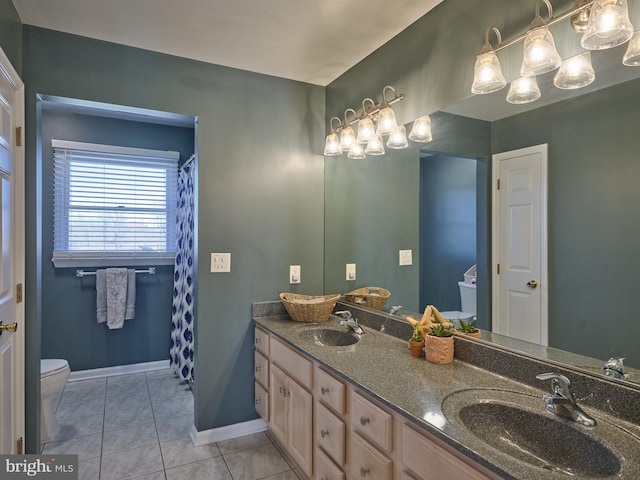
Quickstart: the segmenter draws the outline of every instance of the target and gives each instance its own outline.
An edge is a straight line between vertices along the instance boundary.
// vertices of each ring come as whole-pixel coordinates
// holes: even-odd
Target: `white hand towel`
[[[126,299],[125,320],[134,319],[135,317],[136,293],[136,278],[135,269],[127,269],[127,290]]]
[[[126,303],[127,283],[127,268],[108,268],[106,271],[106,292],[107,314],[107,325],[109,329],[113,329],[122,328],[125,318]]]
[[[97,320],[98,323],[105,323],[107,320],[107,313],[106,290],[106,269],[100,269],[96,271],[96,300],[97,304],[96,308]]]

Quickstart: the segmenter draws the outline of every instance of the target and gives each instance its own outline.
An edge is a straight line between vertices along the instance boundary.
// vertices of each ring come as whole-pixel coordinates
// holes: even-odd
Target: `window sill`
[[[55,256],[52,260],[55,268],[90,267],[129,267],[138,266],[142,267],[146,266],[173,265],[175,261],[175,254],[170,253],[168,254],[154,254],[152,255],[128,254],[81,255],[74,254],[72,257],[68,256]]]

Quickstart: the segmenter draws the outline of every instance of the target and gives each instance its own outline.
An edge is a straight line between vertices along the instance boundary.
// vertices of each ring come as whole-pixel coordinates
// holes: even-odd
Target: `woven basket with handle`
[[[344,295],[346,300],[346,301],[373,309],[381,310],[390,296],[390,291],[380,287],[364,287],[352,291]]]
[[[337,301],[340,297],[340,294],[331,295],[313,296],[282,292],[280,297],[290,317],[295,321],[301,322],[318,323],[327,321]]]

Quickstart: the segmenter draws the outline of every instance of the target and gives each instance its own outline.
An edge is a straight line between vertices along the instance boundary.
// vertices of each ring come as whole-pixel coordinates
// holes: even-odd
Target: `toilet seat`
[[[457,320],[462,320],[468,322],[472,320],[475,315],[474,314],[460,311],[443,311],[439,313],[441,313],[443,317],[450,321]]]
[[[64,370],[69,368],[68,361],[63,359],[41,359],[41,378],[57,374]]]

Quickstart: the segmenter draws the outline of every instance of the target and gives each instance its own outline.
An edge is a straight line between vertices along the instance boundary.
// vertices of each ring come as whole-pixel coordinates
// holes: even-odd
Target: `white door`
[[[24,157],[23,148],[15,144],[22,143],[21,134],[16,131],[16,127],[22,127],[23,123],[24,94],[23,85],[4,53],[0,48],[0,196],[1,200],[0,219],[0,323],[0,396],[0,454],[24,453],[19,451],[18,442],[24,435],[24,304],[21,290],[24,283],[24,180],[23,171]]]
[[[492,329],[496,333],[546,346],[548,342],[547,229],[546,185],[547,181],[547,144],[493,155],[494,193],[493,224],[493,308]]]

